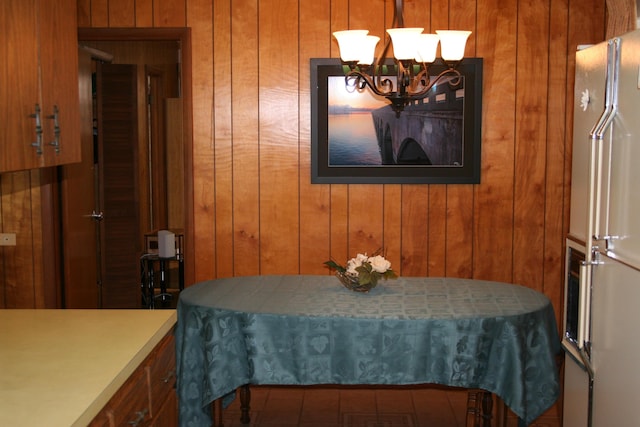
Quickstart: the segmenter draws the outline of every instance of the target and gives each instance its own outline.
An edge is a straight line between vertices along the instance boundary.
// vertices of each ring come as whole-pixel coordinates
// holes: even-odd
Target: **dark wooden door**
[[[100,308],[100,281],[98,269],[100,255],[98,251],[99,211],[96,194],[96,165],[94,155],[93,114],[92,61],[91,55],[79,48],[79,93],[81,120],[81,138],[82,161],[60,167],[61,219],[62,228],[64,284],[62,294],[63,308]]]
[[[136,65],[114,64],[100,64],[97,68],[97,99],[98,155],[101,208],[105,218],[101,221],[102,282],[101,299],[103,308],[135,308],[141,305],[139,258],[142,252],[140,240],[137,154],[138,122],[137,97],[137,69]]]

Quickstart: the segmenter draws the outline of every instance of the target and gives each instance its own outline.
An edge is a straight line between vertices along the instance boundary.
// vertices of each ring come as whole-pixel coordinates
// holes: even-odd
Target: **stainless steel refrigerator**
[[[576,54],[570,230],[567,240],[563,346],[565,350],[564,409],[563,426],[570,427],[640,426],[640,31],[635,31],[599,44],[579,49]]]

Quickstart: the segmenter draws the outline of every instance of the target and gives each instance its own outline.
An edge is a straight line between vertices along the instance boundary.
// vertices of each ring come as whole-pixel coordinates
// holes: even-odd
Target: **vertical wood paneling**
[[[231,44],[232,60],[232,77],[233,177],[234,275],[251,275],[260,273],[260,207],[259,193],[260,189],[259,172],[259,92],[257,88],[258,81],[258,0],[233,0],[232,5]]]
[[[28,208],[30,212],[31,222],[31,243],[32,247],[31,266],[45,266],[44,260],[45,252],[44,252],[43,229],[44,224],[47,219],[39,221],[43,214],[42,209],[42,193],[45,189],[46,184],[42,179],[43,175],[51,172],[51,168],[42,171],[38,170],[32,170],[29,172],[30,178],[30,189],[25,193],[29,195],[29,203]],[[44,286],[55,287],[55,278],[52,277],[45,280],[44,273],[44,268],[28,268],[27,271],[32,274],[33,292],[33,306],[36,308],[46,308],[46,297],[47,291]],[[57,256],[48,249],[46,254],[49,258]]]
[[[561,318],[563,289],[555,284],[563,283],[564,261],[564,227],[569,226],[564,222],[563,211],[557,207],[563,205],[565,195],[568,191],[568,183],[565,179],[564,172],[566,151],[569,144],[566,138],[566,116],[567,104],[562,97],[548,96],[547,101],[548,120],[547,125],[547,146],[546,165],[544,253],[543,290],[550,298],[556,309],[558,325],[562,325]],[[562,93],[568,85],[567,62],[570,54],[567,49],[568,0],[552,0],[550,6],[549,69],[549,93]]]
[[[398,270],[399,274],[407,276],[426,276],[428,273],[428,258],[429,224],[428,220],[429,202],[429,194],[427,186],[419,185],[402,185],[402,227],[400,231],[402,249],[401,256],[401,268]]]
[[[483,122],[481,184],[475,188],[474,227],[474,258],[473,263],[474,277],[482,279],[490,279],[508,282],[512,280],[512,267],[513,259],[512,246],[514,154],[515,73],[516,69],[515,56],[517,32],[516,20],[517,0],[477,0],[478,20],[476,43],[476,54],[483,59]]]
[[[327,272],[322,262],[329,259],[331,253],[330,226],[330,195],[331,185],[312,185],[310,181],[311,157],[310,140],[311,136],[310,69],[309,58],[316,57],[329,57],[331,53],[331,39],[329,35],[331,27],[330,10],[330,0],[309,2],[299,2],[300,21],[299,28],[299,54],[298,58],[299,86],[299,180],[300,249],[299,257],[300,271],[305,271],[311,274],[323,274]]]
[[[77,9],[78,27],[91,27],[91,0],[77,0]]]
[[[383,233],[381,246],[396,272],[400,273],[402,264],[402,234],[401,232],[403,224],[402,219],[402,185],[396,184],[387,184],[383,186],[383,210],[382,227]],[[387,0],[385,3],[385,10],[384,29],[392,27],[395,4]],[[383,45],[379,42],[379,46]],[[410,13],[409,11],[404,14]]]
[[[209,226],[215,228],[215,263],[217,270],[217,277],[231,277],[234,273],[233,181],[233,149],[232,107],[231,37],[231,0],[227,1],[217,1],[213,3],[213,27],[215,31],[213,37],[213,61],[215,65],[213,69],[213,78],[215,89],[214,100],[214,113],[213,122],[214,126],[215,168],[214,182],[215,194],[215,214],[214,223]],[[208,193],[204,192],[203,197]],[[204,235],[209,236],[205,231]]]
[[[192,32],[192,57],[193,143],[193,165],[194,207],[194,236],[196,263],[195,280],[197,281],[216,276],[215,253],[215,222],[214,215],[216,207],[215,202],[214,157],[212,100],[214,87],[213,74],[213,59],[214,55],[213,36],[213,19],[211,2],[204,0],[188,0],[188,22]]]
[[[153,0],[135,0],[135,26],[140,28],[149,27],[153,27]]]
[[[608,10],[607,21],[607,28],[606,37],[611,38],[633,30],[637,28],[637,0],[607,0],[606,5]]]
[[[548,86],[546,85],[548,73],[548,37],[541,38],[540,34],[549,34],[549,1],[520,0],[518,10],[518,23],[515,126],[516,134],[515,168],[514,235],[514,281],[542,291],[543,277],[545,182],[545,167],[547,144],[546,131]],[[546,82],[542,86],[538,82]]]
[[[370,254],[383,246],[383,218],[384,208],[383,185],[370,185],[357,184],[349,186],[348,234],[349,238],[348,248],[349,252],[353,257],[356,253],[366,253]],[[385,5],[384,0],[376,0],[368,2],[349,2],[349,28],[368,28],[371,34],[383,35],[385,28]]]
[[[448,194],[447,189],[447,185],[429,185],[428,236],[428,267],[427,274],[430,276],[446,276],[446,264],[448,255],[447,250],[447,235],[448,231],[447,212]],[[431,25],[432,31],[449,28],[449,0],[431,0]]]
[[[348,259],[350,256],[348,240],[348,208],[349,204],[348,185],[340,184],[330,185],[330,228],[329,232],[331,249],[330,253],[333,258],[340,261]],[[348,29],[350,28],[349,21],[349,0],[331,0],[331,28],[329,34],[325,35],[331,40],[331,52],[330,57],[339,57],[339,51],[337,43],[330,32]]]
[[[186,6],[187,0],[153,0],[153,14],[154,18],[153,21],[154,27],[182,27],[186,25]]]
[[[401,265],[398,271],[400,275],[415,276],[426,276],[428,272],[428,262],[429,252],[428,248],[429,236],[429,223],[428,219],[429,205],[429,185],[402,185],[401,223],[400,236],[402,256]],[[433,32],[434,30],[431,26],[431,2],[427,0],[422,2],[416,1],[405,2],[405,26],[423,27],[425,32]]]
[[[135,0],[109,0],[108,4],[109,26],[114,27],[135,27]]]
[[[39,285],[35,283],[36,276],[40,276],[42,272],[36,272],[36,261],[42,261],[42,256],[35,253],[43,245],[34,240],[34,232],[37,233],[40,228],[39,223],[33,223],[31,216],[35,214],[39,219],[40,209],[32,210],[32,198],[38,197],[40,193],[36,183],[32,183],[32,176],[36,179],[38,172],[34,172],[25,172],[5,173],[0,178],[0,202],[2,206],[2,232],[9,233],[16,233],[16,246],[2,247],[4,288],[4,308],[36,308],[37,297],[36,292]]]
[[[262,275],[279,273],[297,274],[299,270],[299,198],[298,105],[298,50],[297,37],[290,37],[298,34],[298,0],[261,0],[259,6],[259,79],[260,137],[259,141],[260,183],[260,221],[261,227],[260,250],[260,267]]]
[[[90,0],[91,21],[91,27],[109,27],[109,4],[108,0]]]
[[[381,247],[383,248],[386,256],[392,265],[392,268],[399,272],[402,262],[402,242],[401,238],[402,222],[402,185],[384,185],[383,190],[383,239]]]
[[[470,185],[449,185],[447,189],[447,222],[446,253],[456,254],[446,258],[445,271],[447,276],[469,278],[473,276],[473,247],[474,187]],[[450,9],[457,12],[450,14],[448,26],[449,29],[460,29],[472,31],[467,43],[465,55],[475,57],[475,40],[477,36],[476,23],[476,9],[465,0],[450,0]]]

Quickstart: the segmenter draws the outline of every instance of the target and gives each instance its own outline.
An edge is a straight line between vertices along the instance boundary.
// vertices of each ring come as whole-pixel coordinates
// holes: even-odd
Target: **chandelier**
[[[367,30],[353,30],[339,31],[332,33],[338,42],[342,62],[350,69],[345,75],[346,89],[363,91],[368,87],[372,92],[389,100],[392,108],[398,116],[403,110],[405,106],[415,101],[425,98],[427,94],[437,83],[446,79],[452,87],[460,83],[461,75],[456,68],[464,55],[465,47],[470,31],[437,30],[435,34],[423,34],[423,28],[405,28],[403,16],[403,0],[396,0],[392,28],[386,30],[390,37],[386,41],[383,51],[377,59],[373,57],[380,37],[369,35]],[[442,60],[446,66],[445,70],[434,76],[429,76],[429,66],[435,62],[438,44],[440,44]],[[383,73],[389,62],[387,56],[391,44],[393,48],[394,57],[392,66],[396,72],[396,84]]]

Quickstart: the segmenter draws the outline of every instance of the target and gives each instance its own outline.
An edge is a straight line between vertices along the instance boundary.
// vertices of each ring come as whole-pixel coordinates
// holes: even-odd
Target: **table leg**
[[[179,256],[178,259],[179,283],[179,289],[180,291],[184,290],[184,258],[181,256]]]
[[[482,400],[482,411],[483,427],[491,427],[492,412],[493,406],[493,398],[491,393],[484,390]]]
[[[496,427],[507,427],[507,407],[503,400],[500,397],[496,396],[496,424],[495,422]]]
[[[211,403],[211,409],[212,421],[213,423],[211,427],[224,427],[223,418],[223,411],[221,401],[221,399],[217,399]],[[218,419],[216,421],[216,414]]]
[[[164,259],[160,259],[159,262],[160,284],[160,291],[162,296],[162,300],[165,300],[167,291],[166,278],[166,262]]]
[[[478,396],[481,392],[477,390],[469,390],[467,398],[467,403],[466,422],[465,427],[480,427],[479,422],[481,415],[481,403],[478,399]]]
[[[250,424],[250,417],[249,413],[250,409],[250,402],[251,394],[250,390],[249,385],[244,385],[240,387],[239,393],[240,397],[241,413],[241,417],[240,422],[243,424]]]
[[[148,286],[150,298],[149,303],[149,308],[154,309],[155,307],[155,285],[154,280],[155,282],[154,271],[154,265],[152,261],[148,261],[147,266],[147,272]]]

